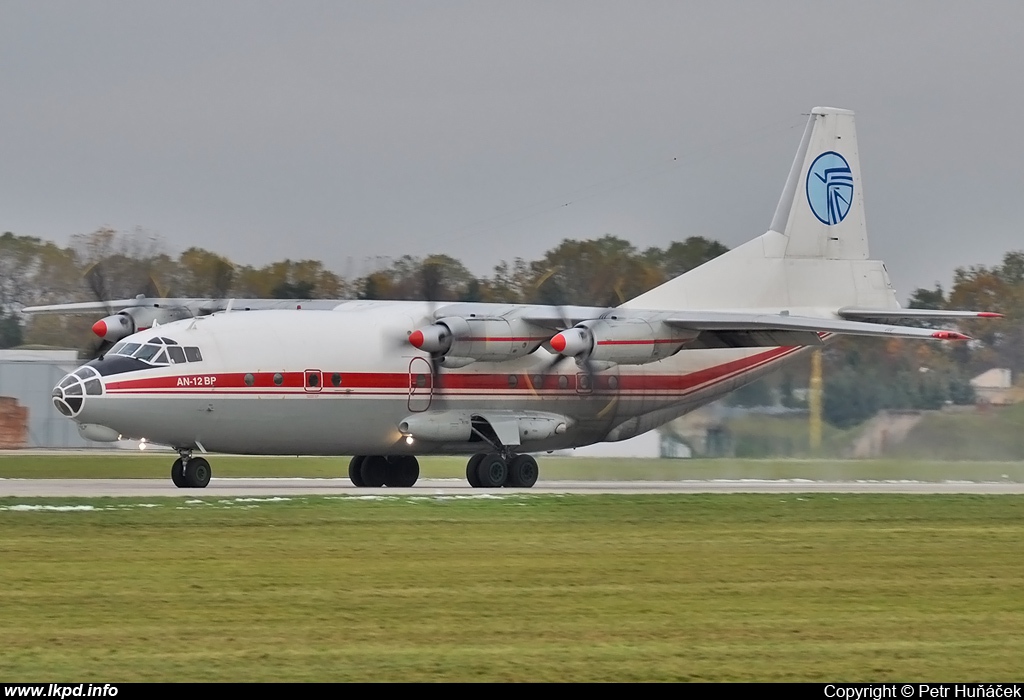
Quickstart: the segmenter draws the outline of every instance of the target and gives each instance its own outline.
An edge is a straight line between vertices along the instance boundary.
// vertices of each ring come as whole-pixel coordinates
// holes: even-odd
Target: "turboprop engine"
[[[448,367],[464,366],[474,361],[502,362],[519,358],[531,353],[550,337],[550,331],[526,322],[513,319],[446,317],[427,327],[415,330],[408,337],[410,344],[439,358],[439,364]]]
[[[573,357],[580,363],[592,362],[616,364],[637,365],[658,361],[675,354],[687,343],[696,338],[699,333],[691,330],[674,328],[658,321],[650,322],[640,319],[598,319],[583,322],[554,336],[549,343],[552,349],[563,355]]]
[[[97,321],[92,327],[92,331],[103,340],[113,343],[137,332],[157,325],[169,323],[193,315],[186,309],[175,306],[155,306],[132,307]]]

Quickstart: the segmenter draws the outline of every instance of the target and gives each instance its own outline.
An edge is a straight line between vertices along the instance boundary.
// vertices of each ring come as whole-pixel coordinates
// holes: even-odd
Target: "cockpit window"
[[[147,343],[139,348],[133,355],[137,359],[145,361],[148,361],[157,354],[160,348],[154,345],[151,345]]]
[[[129,357],[157,366],[190,362],[201,362],[203,358],[200,349],[194,346],[188,347],[181,346],[171,339],[160,337],[153,337],[142,343],[121,342],[114,346],[107,354]]]

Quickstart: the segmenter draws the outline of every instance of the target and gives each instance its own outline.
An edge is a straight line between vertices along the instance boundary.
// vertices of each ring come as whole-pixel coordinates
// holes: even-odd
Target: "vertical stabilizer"
[[[859,158],[853,111],[818,106],[811,112],[768,232],[624,304],[626,308],[667,309],[701,308],[714,309],[805,309],[807,313],[833,315],[844,306],[891,308],[899,307],[883,264],[869,258]]]
[[[868,259],[869,255],[863,204],[863,191],[853,111],[818,106],[812,111],[770,229],[787,236],[783,257],[858,260]]]

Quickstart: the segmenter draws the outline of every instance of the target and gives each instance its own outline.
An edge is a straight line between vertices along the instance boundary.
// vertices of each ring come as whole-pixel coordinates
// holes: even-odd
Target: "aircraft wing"
[[[1002,314],[991,312],[949,310],[909,309],[905,308],[889,309],[880,309],[845,307],[838,310],[838,314],[844,318],[852,320],[861,320],[876,319],[880,320],[893,319],[900,319],[934,321],[953,319],[986,318],[1001,318]]]
[[[29,314],[70,314],[117,313],[129,308],[174,309],[187,309],[191,315],[205,315],[225,310],[230,306],[235,310],[291,309],[299,306],[310,309],[331,309],[340,304],[341,300],[220,298],[161,298],[137,297],[128,299],[32,306],[23,308],[21,312]]]
[[[891,325],[858,321],[799,316],[782,313],[773,314],[720,311],[691,311],[672,314],[663,320],[668,326],[699,332],[699,336],[688,348],[708,348],[789,345],[821,345],[823,335],[833,334],[903,338],[929,338],[947,340],[966,340],[970,337],[955,331]]]
[[[602,318],[615,312],[614,308],[568,305],[498,304],[478,302],[465,302],[443,305],[433,314],[436,319],[453,316],[458,317],[513,318],[521,321],[556,330],[564,329],[584,321]]]
[[[138,299],[123,299],[117,300],[72,303],[32,306],[23,308],[21,312],[31,314],[74,314],[115,313],[123,309],[140,305]]]

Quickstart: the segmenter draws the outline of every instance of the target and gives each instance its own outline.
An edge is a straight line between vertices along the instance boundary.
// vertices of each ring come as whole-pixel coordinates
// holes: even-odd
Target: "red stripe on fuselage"
[[[274,384],[274,372],[234,372],[138,378],[107,382],[106,389],[109,393],[211,394],[218,393],[247,395],[270,394],[302,394],[295,389],[304,389],[305,372],[282,372],[282,384]],[[766,352],[688,373],[672,374],[631,374],[596,376],[595,391],[648,392],[684,392],[755,368],[798,350],[797,346],[775,348]],[[436,390],[457,390],[465,392],[498,392],[513,396],[526,392],[558,390],[572,393],[578,390],[579,373],[547,375],[516,373],[445,373],[439,375]],[[328,372],[323,373],[323,394],[371,393],[365,390],[387,391],[404,394],[410,390],[410,375],[406,373],[380,373]],[[331,382],[334,374],[340,375],[341,383],[336,386]],[[245,377],[252,374],[252,385],[246,384]],[[614,388],[609,384],[613,378],[618,383]],[[565,386],[559,386],[562,377],[566,379]]]

